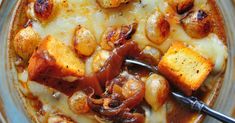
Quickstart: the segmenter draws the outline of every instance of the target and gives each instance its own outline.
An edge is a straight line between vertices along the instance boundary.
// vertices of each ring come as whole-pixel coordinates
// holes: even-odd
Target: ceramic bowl
[[[27,123],[31,122],[31,121],[22,105],[23,105],[21,101],[15,85],[17,81],[17,74],[12,61],[10,60],[9,41],[8,43],[10,29],[13,17],[16,10],[16,6],[19,4],[20,0],[0,0],[0,113],[0,119],[4,123],[4,122],[15,123]],[[231,116],[235,109],[235,50],[235,6],[234,1],[230,0],[216,0],[217,3],[224,19],[227,37],[227,41],[229,57],[228,58],[226,71],[224,81],[217,99],[214,104],[213,108],[227,115]],[[218,122],[209,117],[205,117],[207,118],[202,122],[209,123],[213,123]]]

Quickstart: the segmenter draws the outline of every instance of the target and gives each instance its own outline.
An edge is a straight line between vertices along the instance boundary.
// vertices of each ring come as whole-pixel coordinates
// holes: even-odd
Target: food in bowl
[[[15,57],[13,57],[18,75],[19,84],[17,86],[26,110],[34,122],[47,122],[51,123],[60,122],[144,122],[148,123],[155,122],[186,122],[199,121],[202,117],[176,102],[170,95],[170,91],[179,91],[189,96],[194,95],[208,104],[212,105],[220,88],[226,66],[227,55],[226,38],[222,18],[214,0],[184,0],[180,1],[166,0],[87,0],[20,0],[12,26],[10,42]],[[159,68],[159,73],[153,73],[143,68],[136,66],[124,66],[124,58],[131,58],[144,61]]]

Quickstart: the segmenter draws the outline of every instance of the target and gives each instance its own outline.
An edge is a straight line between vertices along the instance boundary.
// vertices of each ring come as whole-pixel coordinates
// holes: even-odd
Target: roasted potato
[[[58,8],[57,7],[55,0],[35,0],[34,5],[34,12],[38,20],[43,21],[41,22],[46,22],[53,18],[55,15]]]
[[[88,56],[92,55],[95,50],[96,50],[97,44],[96,40],[95,38],[89,30],[84,27],[83,28],[80,24],[75,30],[74,36],[73,39],[73,44],[74,48],[78,55],[84,56]]]
[[[137,23],[134,23],[130,25],[125,25],[118,27],[108,27],[108,29],[103,33],[100,44],[101,48],[105,50],[112,50],[115,46],[119,46],[125,43],[125,41],[129,40],[135,32],[137,27]]]
[[[114,43],[119,37],[119,33],[120,33],[118,29],[113,27],[108,27],[108,29],[103,33],[100,44],[101,48],[105,50],[112,50],[114,47]]]
[[[83,91],[79,91],[75,93],[69,98],[68,103],[70,108],[74,113],[78,114],[85,113],[89,111],[89,108],[87,102],[87,96]]]
[[[141,82],[135,79],[131,79],[129,80],[123,85],[122,90],[122,94],[125,98],[129,98],[134,95],[138,92],[139,92],[142,87],[141,83],[139,83]]]
[[[198,11],[193,11],[189,13],[184,17],[181,19],[181,23],[184,29],[189,36],[193,38],[203,38],[207,36],[211,31],[211,26],[212,26],[211,22],[210,17],[204,10],[196,10]]]
[[[101,7],[106,8],[112,8],[119,7],[122,3],[126,3],[130,1],[131,0],[97,0],[97,1]]]
[[[100,70],[104,65],[106,61],[110,56],[110,53],[108,51],[102,50],[97,51],[94,55],[95,55],[93,59],[92,66],[93,72],[96,72]]]
[[[162,106],[166,100],[168,96],[170,91],[168,81],[164,78],[161,76],[157,74],[152,74],[151,76],[147,78],[145,85],[146,89],[145,94],[145,99],[150,106],[151,104],[151,106],[155,111],[159,109],[158,108]]]
[[[169,22],[165,19],[164,15],[158,11],[155,12],[155,13],[149,16],[146,22],[146,26],[145,30],[147,38],[152,42],[159,45],[160,44],[161,44],[168,38],[170,31],[170,26]]]
[[[32,27],[26,27],[28,28],[24,28],[19,31],[14,38],[13,44],[14,46],[15,52],[22,58],[26,61],[29,59],[38,45],[41,39],[39,35],[36,31],[34,31]]]
[[[187,12],[193,8],[194,4],[194,0],[168,0],[168,2],[172,7],[178,14],[183,14]]]
[[[146,46],[141,53],[141,55],[142,53],[144,58],[140,58],[146,61],[155,65],[157,65],[159,63],[161,56],[161,52],[156,48],[150,46]]]
[[[194,4],[194,0],[180,0],[177,5],[176,7],[177,11],[178,14],[182,14],[188,11],[193,8]]]

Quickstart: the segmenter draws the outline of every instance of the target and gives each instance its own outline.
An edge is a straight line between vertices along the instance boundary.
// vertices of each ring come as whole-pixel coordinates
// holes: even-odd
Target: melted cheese
[[[218,37],[216,34],[211,34],[207,37],[202,39],[193,39],[186,34],[178,22],[179,18],[170,7],[165,0],[140,0],[143,2],[139,2],[139,0],[134,0],[128,4],[125,4],[118,8],[112,9],[103,9],[97,4],[95,0],[55,0],[59,9],[55,18],[49,22],[45,23],[41,23],[34,18],[36,18],[33,12],[33,5],[29,3],[28,12],[29,16],[35,20],[32,24],[34,29],[43,37],[47,36],[49,34],[63,41],[68,45],[71,45],[71,41],[73,36],[74,31],[77,25],[81,25],[85,27],[91,31],[94,35],[98,43],[100,40],[103,32],[110,26],[116,25],[117,26],[124,25],[128,25],[134,22],[138,22],[138,27],[136,32],[133,36],[132,39],[138,43],[140,48],[143,49],[145,46],[150,45],[159,49],[164,53],[170,46],[173,41],[182,41],[189,45],[196,51],[213,62],[215,66],[213,72],[219,72],[223,70],[226,62],[227,55],[227,51],[226,47]],[[147,17],[153,13],[154,13],[156,9],[160,10],[166,17],[170,23],[171,27],[171,32],[169,37],[164,43],[160,45],[156,45],[150,42],[147,38],[145,34],[145,26]],[[51,95],[52,91],[46,87],[33,82],[29,82],[29,88],[32,92],[34,94],[40,98],[46,106],[44,107],[50,107],[55,108],[61,111],[65,114],[80,122],[96,122],[88,116],[74,114],[69,108],[67,104],[67,96],[62,95],[59,100],[55,100]],[[164,104],[159,110],[154,112],[147,108],[146,108],[146,122],[153,123],[157,122],[162,123],[166,122],[166,107]],[[86,61],[87,75],[92,73],[91,63],[92,64],[93,57],[91,57]],[[198,8],[205,8],[207,3],[206,0],[196,0],[195,5]],[[24,76],[22,79],[25,80]]]
[[[29,82],[28,85],[29,88],[32,93],[39,98],[40,102],[41,100],[44,105],[43,106],[43,110],[48,113],[59,112],[63,113],[65,116],[69,116],[70,117],[74,120],[78,122],[85,123],[94,123],[95,121],[95,120],[91,115],[87,114],[82,115],[77,115],[71,111],[69,107],[67,102],[68,98],[68,97],[62,94],[60,94],[59,98],[55,98],[52,96],[54,91],[52,89],[48,89],[47,87],[42,85],[35,82]]]
[[[214,65],[213,73],[223,72],[224,69],[226,64],[226,60],[228,56],[227,49],[227,47],[222,43],[223,41],[219,39],[217,35],[213,33],[209,34],[207,37],[200,39],[194,39],[190,37],[186,34],[181,26],[177,25],[176,25],[172,27],[174,31],[172,32],[171,37],[172,40],[181,41],[185,42],[187,44],[191,45],[191,48],[198,52],[203,56],[208,59],[211,60]]]
[[[144,108],[146,117],[145,122],[148,123],[166,123],[166,104],[163,105],[163,106],[156,111],[152,110],[151,109],[147,107],[142,107]]]
[[[167,50],[171,44],[172,41],[183,41],[189,44],[193,45],[194,49],[201,54],[212,61],[215,65],[214,72],[218,72],[224,69],[225,64],[227,56],[227,50],[220,39],[214,34],[212,34],[205,38],[200,40],[190,38],[183,30],[179,23],[175,23],[172,19],[168,19],[171,24],[171,32],[170,36],[162,45],[158,46],[151,43],[146,37],[145,32],[145,28],[146,18],[151,14],[157,9],[161,10],[167,17],[176,16],[175,19],[179,18],[173,13],[173,12],[168,4],[163,0],[154,1],[152,0],[142,0],[142,3],[136,2],[132,2],[128,4],[117,9],[104,9],[100,8],[98,4],[93,0],[80,1],[76,0],[57,0],[56,3],[59,4],[59,8],[58,13],[54,19],[50,23],[43,24],[38,21],[33,21],[33,28],[38,31],[41,36],[44,37],[50,34],[55,37],[63,41],[69,45],[71,41],[75,27],[80,24],[88,28],[95,36],[97,41],[99,42],[101,38],[102,34],[108,26],[119,25],[127,25],[133,22],[138,22],[138,26],[137,30],[132,39],[137,42],[142,49],[147,45],[152,45],[158,48],[163,52]],[[203,0],[196,0],[195,5],[199,8],[208,9],[207,1]],[[32,17],[35,18],[32,10],[33,8],[31,3],[28,11],[30,12]]]

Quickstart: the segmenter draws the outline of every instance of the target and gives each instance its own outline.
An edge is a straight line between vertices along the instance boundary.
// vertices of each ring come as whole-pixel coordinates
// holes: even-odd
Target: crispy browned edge
[[[9,53],[8,60],[10,63],[5,64],[11,69],[9,70],[15,69],[14,67],[14,63],[16,55],[14,50],[12,40],[13,42],[14,37],[19,30],[22,29],[24,24],[26,23],[27,19],[25,18],[26,16],[26,14],[20,11],[24,11],[26,3],[29,1],[27,0],[18,0],[16,5],[15,9],[12,10],[12,17],[13,17],[10,23],[9,29],[10,27],[10,32],[8,36],[8,42],[7,44],[9,49],[8,50]],[[29,111],[29,103],[28,101],[23,94],[20,89],[20,84],[17,80],[13,80],[14,86],[15,87],[19,97],[21,99],[20,102],[23,106],[23,108],[28,118],[32,120],[32,121],[36,123],[38,122],[37,117],[34,116],[32,111]]]
[[[27,2],[27,0],[18,0],[18,3],[14,12],[15,16],[12,20],[11,23],[10,28],[11,30],[8,37],[9,40],[7,41],[9,42],[8,47],[10,52],[9,61],[14,62],[15,52],[14,54],[14,49],[12,48],[12,44],[11,42],[14,37],[16,33],[20,28],[19,26],[21,22],[23,21],[18,18],[23,15],[20,14],[24,14],[26,13],[21,12],[24,8],[24,2]],[[227,41],[225,32],[223,16],[222,18],[221,13],[217,5],[215,0],[208,0],[213,10],[214,10],[212,16],[218,20],[217,23],[216,33],[223,41],[223,43],[227,44],[226,41]],[[16,85],[17,91],[19,92],[19,96],[21,97],[24,108],[30,119],[31,119],[35,122],[37,122],[37,121],[36,117],[27,110],[27,101],[24,97],[24,96]],[[210,100],[208,104],[209,106],[213,106],[220,90],[222,83],[223,83],[223,79],[222,79],[218,81],[219,82],[215,85],[216,87],[216,89],[214,91],[214,97]],[[203,121],[205,117],[204,114],[203,116],[199,116],[199,120],[198,121],[199,123]],[[222,78],[224,78],[224,75],[222,75]]]
[[[225,29],[224,18],[223,20],[222,14],[216,2],[216,0],[208,0],[213,10],[214,10],[213,13],[214,18],[216,18],[217,22],[216,33],[223,42],[223,43],[227,45],[227,37],[225,33],[226,32]],[[221,79],[219,79],[217,83],[213,86],[215,86],[215,89],[213,91],[214,94],[212,98],[210,100],[209,99],[207,104],[210,108],[211,107],[215,104],[215,102],[218,96],[222,85],[224,80],[224,73],[225,72],[221,73]],[[198,123],[200,123],[205,119],[205,115],[200,116],[199,114],[199,118]]]
[[[208,0],[208,1],[210,4],[213,10],[214,8],[214,11],[212,11],[211,16],[213,16],[213,18],[217,19],[213,21],[216,21],[215,30],[212,31],[216,31],[215,32],[223,42],[223,43],[227,45],[227,37],[225,33],[224,20],[222,16],[221,17],[222,13],[221,14],[220,10],[216,2],[216,0]]]

